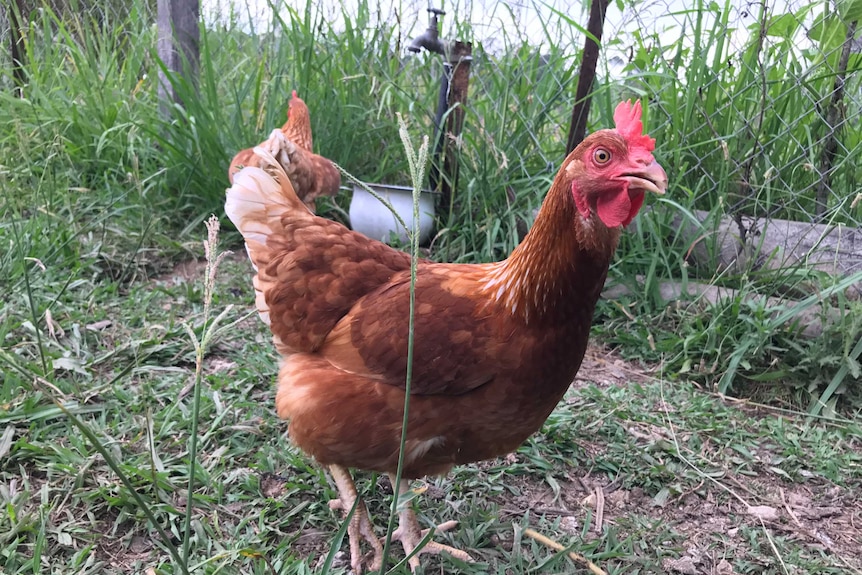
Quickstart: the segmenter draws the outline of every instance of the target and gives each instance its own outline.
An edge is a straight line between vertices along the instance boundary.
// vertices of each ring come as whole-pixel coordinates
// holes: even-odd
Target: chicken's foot
[[[406,555],[410,556],[428,533],[429,529],[421,529],[417,518],[409,503],[399,511],[399,525],[392,535],[392,540],[401,542]],[[419,556],[424,553],[435,554],[446,553],[465,562],[474,562],[473,558],[465,551],[429,540],[425,545],[418,550],[408,561],[411,571],[415,571],[419,565]],[[458,521],[449,521],[436,526],[433,532],[441,533],[457,527]],[[409,481],[402,479],[398,486],[398,497],[409,490]],[[395,477],[390,474],[391,483],[396,486]]]
[[[356,507],[347,529],[351,559],[351,568],[356,575],[361,575],[363,566],[366,562],[360,548],[360,542],[364,539],[373,549],[373,558],[366,564],[371,571],[378,570],[382,562],[383,548],[375,533],[364,502],[359,498],[358,493],[348,470],[338,465],[330,465],[329,469],[339,492],[339,499],[332,500],[329,504],[331,509],[340,509],[347,515],[356,504]]]
[[[275,129],[271,133],[269,138],[259,146],[271,154],[288,174],[291,168],[290,165],[291,162],[290,157],[296,150],[296,146],[291,140],[287,139],[283,132],[279,129]]]

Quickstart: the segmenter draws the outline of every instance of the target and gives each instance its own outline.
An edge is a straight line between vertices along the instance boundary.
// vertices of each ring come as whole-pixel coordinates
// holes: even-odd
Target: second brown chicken
[[[315,199],[324,196],[333,196],[338,193],[341,180],[339,171],[330,160],[313,152],[313,141],[309,108],[294,90],[288,105],[287,120],[281,128],[273,131],[268,139],[259,145],[272,154],[286,172],[296,194],[313,212],[316,208]],[[235,174],[243,168],[250,166],[260,166],[260,158],[254,154],[253,148],[246,148],[237,153],[232,160],[228,172],[229,180],[233,184]]]

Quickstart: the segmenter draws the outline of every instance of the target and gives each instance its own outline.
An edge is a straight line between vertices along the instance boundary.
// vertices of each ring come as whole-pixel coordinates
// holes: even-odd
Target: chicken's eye
[[[605,164],[609,162],[611,158],[611,152],[604,148],[597,148],[593,154],[593,158],[596,163],[601,165]]]

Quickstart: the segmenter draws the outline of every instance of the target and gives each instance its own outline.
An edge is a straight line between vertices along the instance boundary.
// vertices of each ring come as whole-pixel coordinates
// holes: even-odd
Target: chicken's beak
[[[654,160],[652,163],[640,169],[630,171],[622,175],[621,178],[628,181],[630,190],[639,189],[649,191],[660,195],[664,194],[667,187],[668,181],[667,176],[663,168]]]

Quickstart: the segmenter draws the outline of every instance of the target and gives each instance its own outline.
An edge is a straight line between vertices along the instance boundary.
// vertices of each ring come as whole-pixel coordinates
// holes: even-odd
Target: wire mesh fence
[[[650,130],[657,135],[661,155],[673,157],[675,183],[687,192],[695,209],[710,210],[722,203],[724,211],[736,217],[778,217],[792,220],[857,225],[862,214],[855,196],[860,190],[857,174],[860,114],[859,53],[862,47],[856,37],[856,23],[828,2],[785,1],[772,3],[738,0],[720,5],[703,3],[698,7],[673,0],[628,3],[622,11],[615,5],[608,10],[596,95],[600,99],[606,90],[617,97],[638,96],[648,100]],[[515,102],[511,112],[529,123],[531,106],[541,107],[561,129],[566,129],[573,88],[573,81],[584,36],[587,11],[564,2],[455,3],[450,10],[449,35],[464,34],[477,45],[471,98],[494,92],[494,81],[520,82],[524,76],[535,87],[529,100]],[[553,147],[534,147],[543,162],[559,162],[559,139],[553,138]],[[404,21],[421,20],[423,6],[413,2]],[[565,61],[565,66],[548,66],[553,59]]]
[[[741,222],[743,216],[785,218],[789,220],[857,225],[862,214],[855,195],[860,191],[858,178],[860,106],[859,51],[855,23],[833,10],[829,3],[786,2],[770,3],[737,2],[686,9],[681,2],[639,2],[616,14],[612,6],[605,25],[602,65],[596,87],[599,99],[604,89],[620,96],[639,96],[649,101],[649,127],[658,139],[660,155],[672,158],[673,180],[689,196],[695,209],[712,210],[718,205]],[[571,77],[561,77],[559,87],[570,105]],[[534,21],[518,23],[520,31],[538,27],[539,14],[533,13]],[[494,66],[499,60],[489,57],[485,65]],[[532,63],[522,56],[521,62],[527,69]],[[481,84],[484,78],[479,71],[474,79]],[[584,40],[575,37],[578,49]]]
[[[669,131],[664,141],[682,144],[689,152],[680,158],[685,169],[678,176],[695,192],[695,207],[710,209],[719,201],[725,201],[728,213],[755,216],[774,216],[803,221],[828,220],[848,224],[857,224],[859,213],[850,205],[858,188],[855,167],[858,149],[859,99],[858,58],[852,53],[855,23],[844,24],[837,15],[817,16],[809,5],[786,6],[782,14],[759,3],[741,11],[736,28],[721,21],[721,12],[696,12],[679,15],[678,27],[691,33],[669,41],[656,34],[634,46],[636,63],[638,56],[649,58],[650,71],[631,81],[633,88],[644,90],[657,105]],[[691,55],[682,62],[678,59],[687,50]],[[705,34],[707,42],[696,41]]]
[[[675,199],[708,229],[723,231],[703,241],[703,228],[693,231],[687,241],[712,245],[694,251],[711,269],[732,263],[742,270],[809,260],[825,269],[845,274],[862,270],[862,260],[855,231],[862,217],[859,176],[860,144],[860,46],[854,14],[825,2],[733,2],[696,5],[664,0],[630,3],[621,11],[612,5],[605,21],[602,55],[593,97],[608,104],[630,96],[646,100],[649,111],[647,125],[658,141],[658,155],[670,170]],[[527,38],[538,53],[520,53],[516,57],[523,70],[529,70],[536,60],[565,59],[583,45],[583,34],[556,45],[557,32],[541,28],[547,16],[539,11],[515,11],[514,33],[507,36],[505,26],[492,34],[494,40]],[[557,84],[548,91],[536,90],[530,96],[542,99],[539,105],[553,108],[554,124],[567,127],[566,108],[572,105],[573,78],[555,67]],[[513,56],[511,47],[485,43],[484,65],[494,69],[491,74],[512,74],[513,67],[500,63]],[[567,23],[572,31],[587,19],[581,12],[556,19]],[[556,148],[537,150],[546,162],[559,162],[558,139]],[[487,79],[478,63],[474,77],[479,92]],[[558,16],[565,11],[552,3],[544,6]],[[531,103],[520,103],[516,114],[526,114]],[[546,30],[545,38],[527,30]]]

